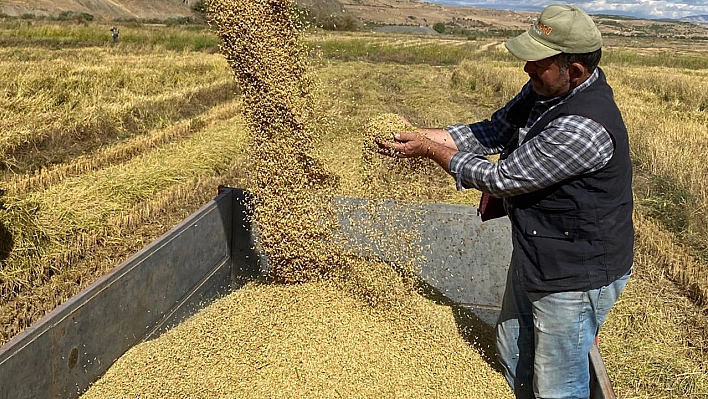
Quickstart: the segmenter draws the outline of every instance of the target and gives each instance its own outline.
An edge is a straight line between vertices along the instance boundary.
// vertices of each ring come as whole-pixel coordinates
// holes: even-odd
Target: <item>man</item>
[[[606,316],[624,288],[631,272],[634,235],[632,219],[632,172],[626,128],[599,63],[602,43],[600,32],[587,14],[575,6],[553,5],[544,9],[536,23],[526,32],[506,42],[507,50],[525,62],[524,70],[531,79],[508,104],[494,113],[491,119],[468,125],[460,124],[441,129],[424,129],[396,134],[393,143],[379,143],[380,148],[392,150],[400,157],[427,157],[434,160],[456,179],[458,189],[475,188],[502,199],[511,222],[513,250],[502,309],[497,325],[497,350],[506,378],[518,398],[589,398],[589,367],[588,354]],[[501,152],[498,163],[489,162],[484,156]]]
[[[115,44],[118,42],[119,32],[118,28],[114,26],[115,27],[112,27],[110,31],[111,31],[113,42]]]

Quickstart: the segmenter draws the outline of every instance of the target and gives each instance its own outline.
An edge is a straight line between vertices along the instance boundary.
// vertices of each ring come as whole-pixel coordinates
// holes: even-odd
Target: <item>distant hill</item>
[[[1,0],[0,5],[0,13],[11,16],[21,16],[25,14],[32,14],[40,16],[56,16],[63,12],[80,12],[93,15],[96,19],[108,20],[137,18],[138,19],[164,19],[193,16],[195,15],[189,6],[197,0]]]
[[[430,27],[440,22],[451,28],[485,31],[513,32],[527,29],[538,16],[538,12],[501,10],[445,5],[417,0],[295,0],[300,5],[309,8],[315,16],[343,15],[366,24],[380,25]],[[12,16],[27,14],[55,16],[67,11],[88,13],[101,20],[130,19],[164,19],[197,16],[190,6],[199,0],[0,0],[0,13]],[[633,37],[691,38],[708,38],[708,15],[691,16],[681,21],[669,21],[647,20],[607,15],[592,15],[603,35]]]
[[[499,29],[524,30],[528,28],[536,17],[538,13],[518,11],[499,10],[437,4],[416,0],[338,0],[346,12],[368,23],[390,25],[414,25],[431,27],[436,23],[440,22],[464,28],[483,29]],[[318,1],[333,1],[331,0],[314,0]]]
[[[696,16],[692,16],[686,17],[681,19],[682,21],[705,25],[708,25],[708,15],[694,15]]]

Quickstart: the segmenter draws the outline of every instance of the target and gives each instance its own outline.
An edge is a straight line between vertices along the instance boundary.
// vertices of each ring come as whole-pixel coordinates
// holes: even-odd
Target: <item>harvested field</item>
[[[108,46],[107,26],[15,22],[0,24],[4,71],[0,84],[5,121],[3,136],[5,170],[0,181],[3,190],[2,228],[0,321],[4,324],[0,342],[6,341],[165,231],[212,197],[218,184],[253,188],[243,107],[226,60],[215,54],[216,35],[203,29],[137,26],[125,33],[119,46]],[[635,181],[638,235],[636,273],[600,336],[600,348],[620,398],[705,398],[708,391],[708,355],[706,317],[705,187],[706,163],[701,155],[707,129],[705,114],[705,54],[694,42],[613,38],[602,63],[628,122],[637,174]],[[326,171],[340,180],[332,195],[370,196],[361,186],[366,122],[380,113],[402,113],[416,126],[440,127],[453,122],[487,118],[525,78],[520,65],[499,48],[500,40],[478,41],[445,37],[440,39],[353,33],[315,32],[307,39],[321,84],[311,93],[322,118],[313,142]],[[443,174],[431,174],[427,181],[430,190],[405,200],[476,204],[477,192],[456,192],[451,180]],[[374,320],[380,313],[351,287],[339,293],[366,320]],[[57,75],[67,83],[53,85],[45,77]],[[267,285],[251,289],[276,291],[287,287]],[[97,80],[80,80],[82,70]],[[300,286],[311,287],[325,282],[312,282]],[[447,308],[430,305],[447,315]]]
[[[241,123],[237,87],[221,57],[205,53],[181,53],[155,47],[65,48],[60,51],[50,48],[72,40],[92,40],[102,29],[91,26],[82,27],[45,24],[18,26],[17,21],[0,25],[0,40],[28,40],[17,47],[3,47],[3,74],[0,80],[2,122],[0,184],[3,190],[1,216],[3,245],[0,273],[0,343],[6,341],[100,276],[125,257],[158,236],[210,198],[218,184],[244,185],[241,155],[248,143]],[[199,31],[190,40],[202,40]],[[35,41],[43,33],[46,41]],[[178,37],[188,39],[184,32]]]

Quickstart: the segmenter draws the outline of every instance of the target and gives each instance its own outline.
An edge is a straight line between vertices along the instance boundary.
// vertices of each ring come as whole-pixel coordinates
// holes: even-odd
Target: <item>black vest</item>
[[[584,116],[602,125],[611,135],[614,145],[614,154],[608,163],[598,171],[573,177],[544,189],[506,199],[512,226],[513,251],[512,268],[527,291],[539,292],[586,291],[610,284],[628,271],[633,263],[634,232],[632,218],[633,203],[632,188],[632,172],[627,131],[603,72],[599,70],[599,78],[589,86],[549,111],[533,124],[524,139],[524,143],[536,136],[554,119],[568,115]],[[510,113],[517,120],[526,122],[534,101],[517,103]],[[515,151],[516,143],[512,143],[507,152]]]

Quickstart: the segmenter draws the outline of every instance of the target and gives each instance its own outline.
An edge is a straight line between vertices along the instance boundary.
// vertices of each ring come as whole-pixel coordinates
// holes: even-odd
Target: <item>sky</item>
[[[693,15],[708,15],[708,0],[587,0],[569,1],[559,0],[555,1],[547,0],[425,0],[429,2],[453,5],[462,5],[486,8],[539,11],[547,5],[560,3],[573,4],[578,6],[591,14],[610,14],[643,18],[660,19],[664,18],[677,19]]]

